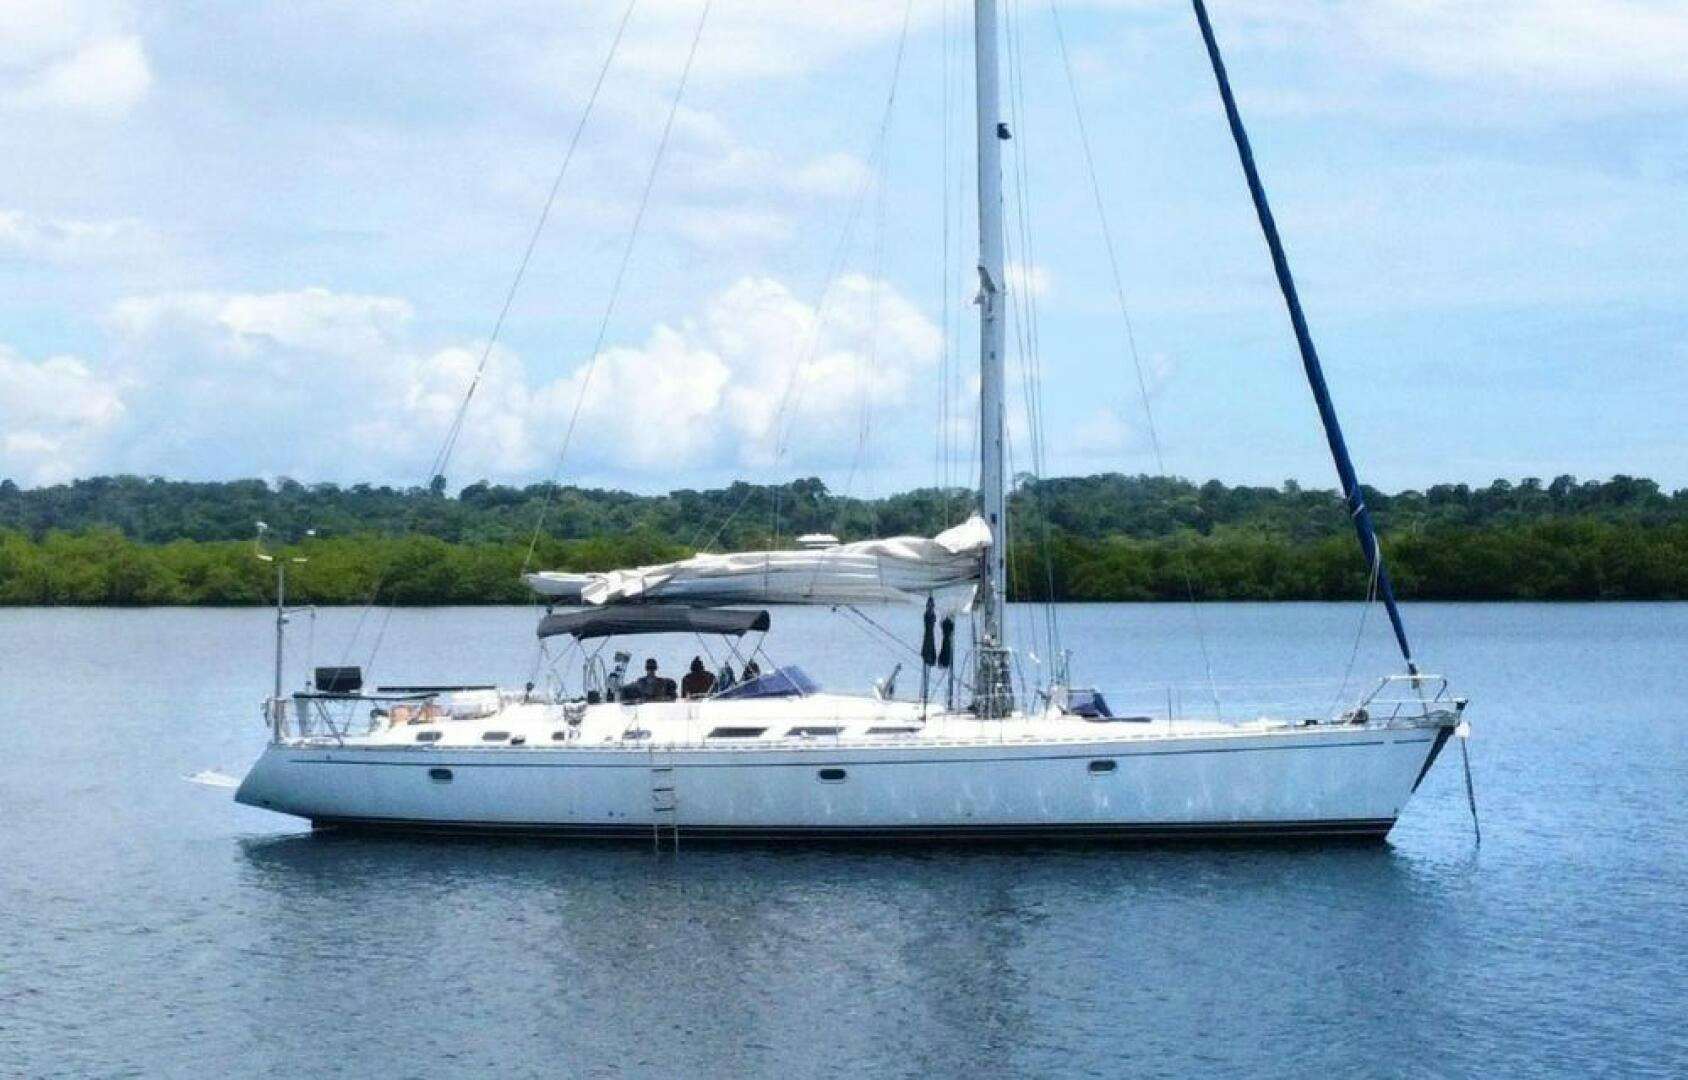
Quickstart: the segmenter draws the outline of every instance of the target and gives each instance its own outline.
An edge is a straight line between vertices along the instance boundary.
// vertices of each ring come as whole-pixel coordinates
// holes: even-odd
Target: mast
[[[1418,673],[1364,495],[1342,433],[1281,240],[1203,0],[1191,0],[1261,227],[1267,241],[1280,289],[1289,312],[1307,378],[1314,397],[1360,546],[1375,580],[1378,595],[1382,598],[1399,648],[1410,674]]]
[[[1007,524],[1004,415],[1004,351],[1002,190],[1000,142],[1010,137],[1007,126],[1001,122],[998,83],[997,6],[995,0],[975,0],[976,119],[978,186],[980,358],[980,508],[991,533],[991,544],[984,558],[979,611],[980,636],[975,687],[975,709],[984,715],[1003,716],[1012,711],[1013,701],[1004,631]]]

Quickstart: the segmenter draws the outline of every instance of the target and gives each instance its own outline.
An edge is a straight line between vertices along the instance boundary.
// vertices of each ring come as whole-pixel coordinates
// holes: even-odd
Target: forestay
[[[676,562],[593,574],[531,573],[523,577],[532,590],[558,602],[598,605],[628,602],[650,602],[716,605],[741,603],[840,604],[895,602],[935,595],[946,597],[956,606],[968,605],[981,572],[981,556],[991,545],[990,529],[979,516],[930,538],[909,536],[854,542],[821,549],[705,554]]]

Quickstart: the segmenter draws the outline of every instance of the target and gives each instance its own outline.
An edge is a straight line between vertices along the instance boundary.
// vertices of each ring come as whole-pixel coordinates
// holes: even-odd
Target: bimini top
[[[616,636],[667,633],[700,633],[740,635],[753,631],[768,631],[770,623],[768,611],[657,605],[612,605],[582,610],[549,614],[541,620],[537,632],[540,639],[564,634],[583,639]]]

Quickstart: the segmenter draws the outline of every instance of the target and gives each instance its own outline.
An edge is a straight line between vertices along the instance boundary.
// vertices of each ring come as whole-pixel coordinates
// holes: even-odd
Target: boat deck
[[[648,750],[652,748],[734,750],[965,745],[1016,743],[1084,743],[1259,735],[1333,722],[1263,717],[1246,721],[1138,716],[1085,718],[1053,708],[993,720],[913,702],[832,693],[750,701],[688,700],[636,704],[532,701],[519,692],[476,691],[455,702],[449,696],[425,707],[384,709],[354,700],[302,703],[304,725],[285,741],[298,745],[455,749],[570,748]]]

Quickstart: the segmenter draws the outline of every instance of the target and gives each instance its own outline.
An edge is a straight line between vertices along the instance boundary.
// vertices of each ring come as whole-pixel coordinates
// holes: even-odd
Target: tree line
[[[292,570],[289,592],[301,603],[455,604],[520,602],[530,598],[518,577],[522,567],[591,570],[669,560],[697,551],[784,546],[804,532],[829,532],[844,538],[938,531],[968,514],[972,498],[963,490],[923,489],[875,500],[836,497],[817,479],[648,495],[578,488],[508,487],[476,482],[451,495],[442,479],[425,488],[243,481],[199,483],[118,475],[30,489],[0,480],[0,604],[254,604],[273,597],[272,569],[252,556],[253,523],[262,519],[306,561]],[[1012,495],[1016,533],[1010,547],[1011,589],[1016,598],[1074,600],[1337,600],[1364,595],[1368,578],[1337,493],[1288,483],[1275,489],[1108,473],[1080,478],[1019,478]],[[1605,481],[1533,480],[1386,493],[1367,490],[1399,594],[1419,599],[1688,599],[1688,489],[1667,493],[1650,480],[1620,476]]]

